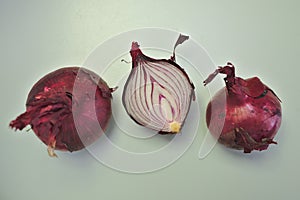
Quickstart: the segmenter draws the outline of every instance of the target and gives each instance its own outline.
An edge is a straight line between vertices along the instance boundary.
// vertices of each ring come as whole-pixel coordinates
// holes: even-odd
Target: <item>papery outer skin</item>
[[[43,143],[52,148],[58,150],[77,151],[92,143],[99,138],[108,125],[111,114],[111,90],[105,82],[98,75],[91,71],[83,68],[75,67],[68,67],[59,69],[48,74],[39,80],[32,88],[28,95],[26,106],[26,112],[22,114],[10,123],[10,127],[21,130],[29,124],[33,130]],[[93,117],[90,113],[96,111],[97,118]],[[80,123],[75,126],[74,117],[76,117],[76,123]],[[76,80],[76,91],[73,87]],[[99,124],[103,130],[99,130]]]
[[[253,150],[259,150],[259,151],[267,149],[269,144],[275,143],[273,140],[281,124],[281,108],[280,101],[273,91],[266,86],[256,77],[244,80],[238,77],[235,78],[235,83],[231,88],[225,87],[215,94],[207,107],[206,116],[207,125],[212,135],[221,143],[228,147],[236,149],[243,149],[245,153],[249,153]]]

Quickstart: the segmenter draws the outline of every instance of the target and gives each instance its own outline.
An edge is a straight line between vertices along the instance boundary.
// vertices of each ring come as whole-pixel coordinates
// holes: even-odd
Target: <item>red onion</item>
[[[131,118],[137,123],[148,128],[158,131],[161,134],[176,133],[180,132],[189,111],[191,101],[194,97],[194,87],[187,74],[175,61],[175,48],[180,44],[187,40],[189,36],[180,35],[174,47],[173,56],[169,59],[156,59],[148,57],[142,53],[137,42],[133,42],[130,53],[132,58],[132,69],[123,90],[122,101],[126,111]]]
[[[79,150],[92,143],[100,136],[108,125],[111,114],[111,93],[114,89],[110,89],[104,81],[98,75],[91,71],[83,68],[75,67],[62,68],[48,74],[39,80],[33,87],[29,93],[26,104],[26,112],[22,114],[10,123],[10,127],[16,129],[21,130],[29,124],[39,139],[48,146],[48,152],[50,156],[56,156],[54,149],[58,150],[75,151]],[[96,111],[96,118],[91,115],[93,107]],[[74,119],[75,114],[76,118],[76,125],[75,127]],[[99,125],[101,126],[102,130],[99,130]],[[76,80],[76,87],[73,86]],[[77,130],[79,127],[80,131]]]
[[[261,151],[267,149],[270,143],[277,144],[273,139],[281,125],[281,109],[280,100],[274,92],[267,86],[261,82],[259,78],[255,77],[247,79],[243,79],[239,77],[235,77],[235,67],[230,63],[223,67],[220,67],[204,81],[205,85],[212,81],[215,76],[219,73],[226,74],[226,78],[224,78],[226,86],[217,93],[212,99],[207,106],[206,119],[207,125],[212,135],[222,144],[230,148],[244,150],[244,153],[249,153],[253,150],[257,150]]]

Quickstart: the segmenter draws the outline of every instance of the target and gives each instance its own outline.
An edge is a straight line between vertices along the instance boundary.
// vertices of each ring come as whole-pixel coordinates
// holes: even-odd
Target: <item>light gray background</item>
[[[299,170],[300,164],[298,144],[300,140],[299,129],[299,70],[298,66],[300,37],[299,18],[299,4],[297,0],[277,1],[239,1],[235,0],[223,1],[160,1],[156,0],[148,1],[70,1],[12,1],[0,1],[0,4],[1,107],[0,152],[1,164],[0,169],[0,200],[34,199],[172,199],[299,199]],[[228,150],[218,145],[205,159],[201,160],[197,158],[202,136],[198,136],[190,148],[177,162],[165,169],[152,173],[137,175],[122,173],[103,166],[84,150],[73,154],[59,153],[59,159],[52,159],[47,156],[45,147],[31,131],[15,132],[8,128],[9,122],[25,109],[26,96],[32,85],[42,76],[60,66],[76,64],[80,65],[95,47],[114,35],[130,30],[144,27],[158,27],[171,29],[189,34],[205,47],[216,64],[222,65],[231,60],[237,67],[237,74],[243,77],[258,76],[268,85],[274,89],[283,102],[283,122],[276,140],[280,144],[271,146],[268,151],[246,155]]]

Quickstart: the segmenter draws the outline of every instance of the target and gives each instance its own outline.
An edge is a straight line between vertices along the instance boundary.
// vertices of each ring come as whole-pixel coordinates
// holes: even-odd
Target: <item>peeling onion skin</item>
[[[137,42],[132,42],[132,45],[130,53],[132,58],[132,68],[129,76],[125,84],[122,96],[122,103],[128,115],[138,124],[156,131],[160,134],[174,134],[180,132],[190,108],[191,100],[195,100],[194,87],[187,74],[175,61],[175,47],[188,39],[188,36],[180,35],[175,45],[173,53],[170,59],[155,59],[147,56],[142,53]]]
[[[54,150],[70,151],[71,152],[81,150],[86,146],[91,144],[100,137],[107,126],[111,117],[111,102],[112,96],[111,94],[114,89],[109,88],[105,81],[101,79],[98,75],[91,71],[84,68],[74,67],[61,68],[48,74],[39,80],[32,88],[28,95],[26,106],[26,112],[17,117],[16,119],[10,122],[10,127],[16,130],[21,130],[29,124],[37,136],[42,142],[48,146],[48,154],[53,157],[56,156]],[[93,109],[97,110],[94,116],[89,113],[95,111]],[[76,82],[76,90],[73,91],[75,80]],[[76,127],[75,124],[75,118],[72,116],[76,116]],[[102,130],[99,130],[99,124],[100,126]]]
[[[206,112],[206,122],[210,132],[218,141],[220,143],[230,148],[241,150],[245,153],[249,153],[254,150],[262,151],[267,149],[270,144],[278,144],[273,140],[281,124],[281,101],[273,91],[267,86],[261,82],[259,78],[255,77],[247,79],[243,79],[239,77],[235,77],[234,66],[230,63],[223,67],[220,67],[204,81],[205,86],[219,73],[228,75],[225,79],[226,86],[216,93],[208,104]]]

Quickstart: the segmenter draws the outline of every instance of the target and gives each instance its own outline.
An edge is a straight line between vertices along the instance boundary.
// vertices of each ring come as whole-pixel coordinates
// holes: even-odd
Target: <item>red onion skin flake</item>
[[[220,67],[204,81],[205,86],[219,73],[228,75],[225,79],[226,86],[215,94],[207,106],[206,115],[206,122],[211,134],[222,144],[233,149],[244,150],[244,153],[249,153],[254,150],[262,151],[268,148],[269,144],[277,144],[273,140],[281,124],[281,101],[273,91],[267,86],[261,82],[259,78],[255,77],[247,79],[243,79],[239,77],[235,77],[234,66],[230,63],[223,67]]]
[[[83,68],[75,67],[61,68],[48,74],[39,80],[32,88],[28,95],[26,106],[26,111],[14,120],[9,123],[10,127],[16,130],[21,130],[29,125],[39,139],[48,146],[48,152],[50,156],[56,156],[53,150],[73,151],[77,151],[92,143],[100,137],[108,125],[111,115],[111,102],[112,96],[111,94],[114,89],[109,88],[107,84],[98,75],[91,71]],[[96,109],[96,118],[89,113],[93,111],[92,109]],[[76,80],[76,93],[73,89]],[[76,116],[76,127],[75,125],[74,116]],[[78,131],[78,126],[81,131]],[[99,124],[101,128],[99,131]]]

